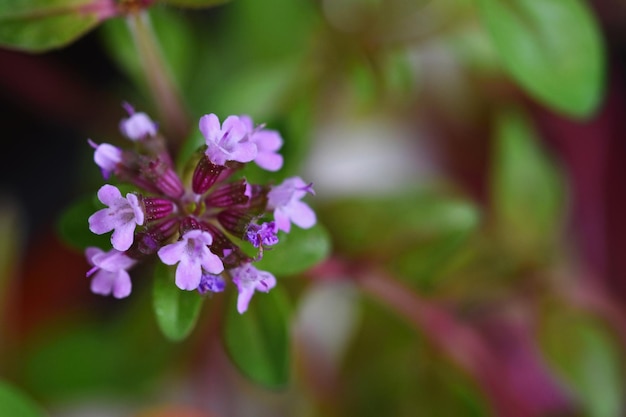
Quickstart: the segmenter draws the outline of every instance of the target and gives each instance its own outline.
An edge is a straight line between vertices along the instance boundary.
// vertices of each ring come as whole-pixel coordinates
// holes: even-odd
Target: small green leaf
[[[88,218],[103,206],[97,204],[97,198],[93,195],[82,197],[63,212],[57,223],[57,229],[60,236],[65,243],[78,250],[83,250],[91,245],[103,249],[107,249],[111,247],[110,238],[110,234],[97,235],[89,231]]]
[[[245,376],[258,383],[270,388],[279,388],[285,386],[289,379],[290,368],[289,327],[289,308],[287,298],[281,287],[278,286],[266,294],[256,292],[249,305],[248,311],[240,315],[236,308],[236,297],[232,296],[226,317],[224,332],[224,340],[225,346],[232,360]]]
[[[211,7],[223,4],[228,2],[231,0],[161,0],[161,3],[167,4],[178,7],[191,8],[204,8]]]
[[[104,17],[97,12],[103,8],[98,0],[0,0],[0,45],[21,50],[33,52],[39,52],[66,45],[96,26]]]
[[[477,0],[481,16],[488,29],[505,68],[512,77],[536,99],[555,110],[574,117],[583,117],[591,115],[597,108],[603,95],[605,75],[605,63],[604,48],[598,25],[586,2],[579,0],[556,1],[552,0]]]
[[[159,262],[155,268],[154,276],[153,299],[153,306],[158,324],[164,335],[169,339],[173,341],[179,341],[184,339],[193,330],[198,318],[203,299],[196,291],[187,291],[179,289],[175,284],[175,267],[171,266],[167,266]]]
[[[275,247],[267,248],[264,253],[263,259],[254,264],[260,269],[269,271],[278,276],[285,276],[294,275],[304,271],[322,261],[329,255],[331,249],[330,240],[328,233],[322,225],[318,224],[309,229],[301,229],[293,225],[289,234],[279,232],[279,242]]]
[[[24,394],[14,387],[5,382],[0,381],[0,416],[23,417],[42,417],[45,415],[41,409],[29,398]]]
[[[529,120],[517,110],[505,110],[499,116],[496,122],[495,135],[494,165],[492,169],[492,197],[497,229],[503,239],[519,252],[538,259],[550,253],[559,234],[563,219],[563,210],[565,193],[563,181],[555,165],[544,152]]]

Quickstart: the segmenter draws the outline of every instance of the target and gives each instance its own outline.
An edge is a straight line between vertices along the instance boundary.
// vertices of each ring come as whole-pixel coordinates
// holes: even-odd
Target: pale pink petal
[[[271,273],[264,271],[259,271],[259,280],[255,284],[255,290],[267,293],[273,288],[275,287],[276,283],[276,279]]]
[[[276,225],[277,229],[288,233],[290,230],[291,223],[288,214],[282,211],[284,210],[280,209],[276,209],[274,213],[274,218]]]
[[[264,151],[277,151],[282,147],[283,143],[283,139],[277,131],[271,130],[266,130],[264,129],[256,132],[252,135],[252,141],[257,144],[258,148]]]
[[[104,270],[110,271],[114,271],[125,270],[129,268],[135,264],[135,260],[127,256],[122,252],[113,249],[108,252],[102,252],[93,256],[92,260],[96,266]]]
[[[95,266],[96,265],[93,260],[94,257],[105,252],[101,249],[96,247],[89,247],[85,249],[85,255],[89,264],[93,266]]]
[[[207,141],[215,142],[221,134],[220,123],[218,117],[214,114],[209,114],[201,117],[199,123],[199,128],[201,132]]]
[[[144,212],[139,201],[138,196],[132,193],[128,193],[126,197],[127,200],[134,213],[135,221],[137,225],[143,225],[145,218]]]
[[[229,159],[240,162],[245,163],[249,162],[255,159],[257,155],[257,147],[254,143],[248,142],[241,142],[234,146]]]
[[[116,225],[111,221],[111,217],[109,214],[109,208],[105,209],[101,209],[89,217],[88,222],[90,231],[98,235],[106,233],[114,229]]]
[[[241,122],[238,116],[231,115],[226,118],[222,125],[222,134],[228,133],[227,142],[231,143],[235,143],[241,141],[245,136],[247,134],[247,130],[245,124]]]
[[[254,161],[258,166],[268,171],[274,172],[280,170],[283,165],[283,156],[279,154],[275,153],[267,152],[259,152],[257,156]]]
[[[157,132],[157,125],[151,120],[149,116],[142,112],[132,114],[128,119],[123,119],[120,123],[120,130],[123,135],[134,141],[139,140],[147,136],[154,136]]]
[[[111,237],[111,241],[112,245],[115,249],[123,252],[129,249],[133,242],[134,236],[135,224],[132,222],[127,222],[117,226]]]
[[[93,293],[101,295],[110,295],[117,273],[104,270],[99,270],[95,275],[91,281],[90,288]]]
[[[114,186],[108,184],[104,184],[98,191],[97,195],[99,200],[105,205],[110,206],[116,203],[122,197],[120,191]]]
[[[122,161],[122,150],[112,145],[104,143],[99,145],[90,140],[89,142],[92,147],[95,146],[94,161],[101,169],[104,177],[108,178],[115,169],[117,164]]]
[[[158,251],[158,255],[162,262],[167,265],[173,265],[180,261],[185,251],[187,243],[185,240],[183,240],[167,245],[163,247]]]
[[[112,291],[114,297],[119,299],[124,298],[130,295],[132,289],[132,285],[129,274],[125,270],[121,270],[117,272],[117,276],[113,284]]]
[[[176,275],[175,280],[176,284],[180,289],[189,291],[197,289],[200,283],[202,273],[200,264],[197,260],[186,257],[180,260],[180,262],[176,270]]]
[[[242,286],[244,285],[238,287],[239,291],[237,302],[237,309],[240,314],[242,314],[247,311],[249,303],[254,293],[254,288],[251,286]]]
[[[307,229],[313,226],[316,222],[316,216],[314,211],[306,204],[302,202],[298,201],[294,201],[289,207],[289,216],[292,222],[298,226],[302,228]]]
[[[254,128],[254,125],[251,117],[247,115],[241,115],[240,114],[239,119],[245,128],[247,132],[252,132]]]
[[[207,247],[206,249],[206,254],[202,258],[201,264],[205,271],[214,274],[218,274],[224,270],[223,264],[219,257],[211,252]]]

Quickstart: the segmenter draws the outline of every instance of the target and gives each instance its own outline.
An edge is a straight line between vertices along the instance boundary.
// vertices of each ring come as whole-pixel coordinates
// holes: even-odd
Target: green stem
[[[152,28],[148,14],[144,12],[129,14],[127,22],[130,29],[147,82],[157,108],[162,126],[169,140],[169,147],[175,154],[182,142],[189,134],[189,127],[188,118],[182,102],[164,61],[155,35]]]

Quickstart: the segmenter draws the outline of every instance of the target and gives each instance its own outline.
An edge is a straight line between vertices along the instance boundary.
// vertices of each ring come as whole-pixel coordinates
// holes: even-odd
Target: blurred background
[[[619,0],[552,2],[539,0],[234,0],[206,9],[176,8],[185,1],[160,1],[146,8],[184,114],[181,123],[169,123],[139,62],[124,16],[107,19],[72,42],[36,54],[4,41],[16,17],[0,6],[0,104],[2,139],[0,167],[0,378],[53,417],[343,416],[571,416],[616,417],[625,415],[626,271],[626,2]],[[90,294],[83,252],[63,236],[89,233],[70,221],[74,202],[93,194],[103,182],[86,139],[123,146],[118,127],[125,101],[150,114],[172,138],[198,140],[196,121],[204,114],[246,114],[283,134],[286,165],[273,180],[298,174],[315,184],[316,197],[308,197],[333,246],[325,260],[305,272],[278,277],[289,297],[288,377],[278,385],[253,379],[232,362],[222,343],[222,298],[207,299],[193,333],[183,342],[168,341],[158,329],[151,306],[151,277],[140,268],[133,272],[133,295],[122,301]],[[249,178],[267,179],[262,172],[251,171]]]

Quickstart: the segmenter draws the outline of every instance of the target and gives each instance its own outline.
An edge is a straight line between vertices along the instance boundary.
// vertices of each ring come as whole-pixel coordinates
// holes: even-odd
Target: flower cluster
[[[206,144],[196,151],[183,175],[179,175],[156,124],[145,114],[125,105],[129,116],[120,122],[120,132],[136,145],[132,152],[106,143],[89,142],[95,151],[94,159],[106,180],[113,176],[120,182],[130,184],[133,191],[123,194],[116,185],[106,184],[97,192],[98,199],[106,206],[89,217],[89,230],[98,235],[111,232],[112,249],[107,252],[93,246],[86,250],[87,261],[94,267],[86,274],[92,278],[91,289],[94,293],[122,298],[130,294],[132,285],[128,270],[146,257],[154,256],[167,265],[176,265],[175,283],[181,290],[196,290],[202,294],[224,291],[228,278],[236,285],[239,293],[237,307],[240,313],[245,312],[255,291],[267,292],[276,285],[276,278],[269,272],[258,270],[252,263],[261,259],[265,248],[278,243],[278,231],[290,232],[291,222],[302,228],[312,227],[316,221],[315,213],[301,199],[308,193],[313,193],[312,185],[297,177],[288,178],[282,184],[273,186],[251,184],[235,175],[248,163],[253,162],[265,170],[276,171],[282,167],[283,159],[278,152],[283,142],[279,133],[254,124],[248,116],[229,116],[221,123],[215,114],[207,114],[200,119],[199,127]],[[257,252],[253,257],[242,250],[237,240],[250,242]]]

